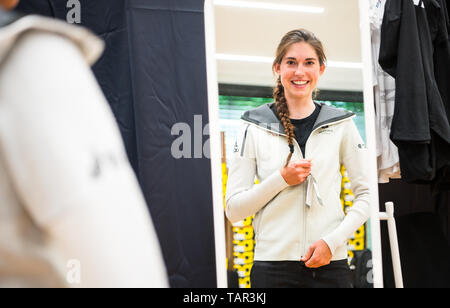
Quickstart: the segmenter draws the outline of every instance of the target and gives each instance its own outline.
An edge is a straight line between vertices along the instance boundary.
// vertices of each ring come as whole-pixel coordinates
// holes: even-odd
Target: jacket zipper
[[[301,252],[302,257],[306,254],[307,250],[307,230],[306,226],[307,220],[307,212],[308,210],[306,204],[306,192],[307,188],[305,185],[303,188],[303,241],[302,254]]]
[[[301,252],[300,254],[302,258],[306,253],[307,237],[306,230],[307,232],[306,223],[307,210],[306,207],[306,189],[307,189],[305,185],[303,185],[303,202],[302,206],[303,216],[302,215],[303,228],[302,232],[300,239],[302,243]],[[311,133],[307,140],[305,144],[305,155],[304,157],[302,153],[300,147],[294,138],[294,141],[300,154],[301,158],[305,159],[306,153],[306,146],[310,138],[315,131],[325,126],[333,124],[337,124],[346,120],[351,119],[357,115],[353,115],[336,121],[325,122],[311,131]],[[267,131],[271,133],[274,133],[280,136],[286,136],[286,135],[257,125],[257,124],[241,119],[244,122],[248,124],[255,125],[259,128]]]
[[[302,234],[301,238],[302,242],[301,252],[300,254],[302,258],[306,253],[307,251],[307,226],[306,228],[307,222],[307,216],[308,210],[306,204],[307,190],[307,186],[303,185],[303,202],[301,207],[302,209]],[[304,160],[306,156],[306,142],[305,145],[305,155],[302,154],[300,147],[296,141],[297,146],[300,151],[300,155]],[[304,184],[305,182],[302,183]]]
[[[302,213],[302,229],[300,232],[300,241],[301,245],[300,250],[301,248],[300,254],[302,258],[306,252],[307,238],[306,230],[307,232],[306,223],[307,219],[306,218],[307,214],[306,203],[306,193],[307,187],[304,185],[302,185],[303,193],[303,202],[300,206]],[[294,138],[294,142],[301,158],[304,159],[303,152],[302,154],[299,144]],[[305,147],[305,155],[306,153],[306,145]]]
[[[307,227],[306,227],[308,208],[307,210],[306,201],[307,188],[304,184],[303,187],[303,218],[302,220],[303,224],[303,228],[302,232],[303,236],[303,241],[302,250],[300,254],[302,257],[306,254],[307,250]],[[305,153],[304,157],[303,154],[300,149],[300,154],[303,159],[306,157],[306,153],[308,140],[309,140],[315,131],[325,126],[332,124],[336,124],[341,122],[350,118],[350,119],[356,116],[357,115],[353,115],[349,117],[335,122],[325,122],[323,123],[312,131],[305,144]],[[299,150],[300,148],[298,144],[295,139],[295,141]]]

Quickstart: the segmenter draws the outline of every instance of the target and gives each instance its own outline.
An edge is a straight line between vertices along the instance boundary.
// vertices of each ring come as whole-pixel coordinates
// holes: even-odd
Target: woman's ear
[[[321,76],[324,72],[326,67],[325,64],[325,63],[321,65],[320,68],[320,74]]]
[[[273,69],[277,76],[277,79],[280,75],[280,65],[279,63],[275,63],[273,67]]]

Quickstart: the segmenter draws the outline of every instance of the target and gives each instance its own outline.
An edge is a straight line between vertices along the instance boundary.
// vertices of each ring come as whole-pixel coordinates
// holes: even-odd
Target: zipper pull
[[[323,207],[323,203],[319,193],[318,186],[316,181],[314,177],[310,174],[307,179],[306,199],[306,203],[305,201],[307,207],[310,208],[312,204],[312,199],[314,192],[315,194],[317,199],[321,207],[322,205]]]

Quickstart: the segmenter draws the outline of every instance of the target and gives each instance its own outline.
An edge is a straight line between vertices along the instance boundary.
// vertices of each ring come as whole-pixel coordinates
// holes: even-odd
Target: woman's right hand
[[[309,175],[311,171],[311,159],[302,159],[297,161],[292,161],[286,166],[281,169],[280,172],[286,183],[291,186],[300,184],[304,182]]]

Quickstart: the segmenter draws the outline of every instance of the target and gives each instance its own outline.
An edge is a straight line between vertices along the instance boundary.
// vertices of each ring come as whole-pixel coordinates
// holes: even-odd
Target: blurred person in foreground
[[[18,0],[0,0],[0,287],[168,287],[167,275],[158,241],[143,197],[129,163],[112,113],[90,69],[103,51],[103,43],[86,29],[50,19],[35,16],[19,17],[7,11],[17,5]]]

